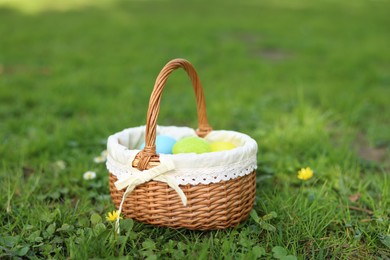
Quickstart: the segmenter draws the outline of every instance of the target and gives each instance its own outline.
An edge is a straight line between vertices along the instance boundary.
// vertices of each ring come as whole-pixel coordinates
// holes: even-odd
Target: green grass
[[[36,1],[36,5],[20,0],[12,2],[3,0],[0,4],[0,208],[0,258],[69,258],[73,259],[121,257],[126,258],[220,259],[291,258],[389,259],[390,255],[390,155],[390,105],[389,1],[259,1],[195,1],[188,3],[173,1],[103,1],[97,5],[92,1],[70,1],[62,6],[60,2]],[[104,164],[96,164],[91,160],[103,150],[108,136],[125,128],[144,124],[148,100],[157,73],[168,60],[182,56],[192,62],[200,75],[205,91],[210,122],[215,129],[229,129],[247,133],[259,143],[256,206],[258,216],[272,216],[267,220],[249,219],[234,229],[205,232],[157,228],[126,219],[121,236],[114,236],[112,224],[105,221],[105,214],[114,209],[109,197],[107,173]],[[178,71],[172,75],[165,89],[159,120],[160,125],[184,125],[196,127],[196,114],[193,94],[184,72]],[[304,182],[297,179],[297,170],[309,166],[316,172],[311,180]],[[82,175],[88,170],[96,170],[97,179],[84,181]]]

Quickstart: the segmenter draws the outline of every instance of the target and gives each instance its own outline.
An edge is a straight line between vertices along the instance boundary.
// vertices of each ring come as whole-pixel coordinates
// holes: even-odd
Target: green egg
[[[208,142],[203,139],[199,137],[192,136],[190,137],[186,137],[176,142],[172,150],[173,154],[186,153],[193,153],[200,154],[204,153],[211,152],[210,145]]]

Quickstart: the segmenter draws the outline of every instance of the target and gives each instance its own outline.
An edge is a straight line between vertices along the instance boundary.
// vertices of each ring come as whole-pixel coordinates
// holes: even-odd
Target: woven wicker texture
[[[190,185],[180,186],[188,199],[187,206],[184,207],[177,193],[165,183],[153,181],[140,185],[129,195],[124,203],[122,211],[125,217],[131,218],[139,221],[159,226],[165,226],[175,228],[185,228],[195,230],[202,230],[223,229],[235,226],[243,220],[247,218],[254,202],[256,187],[256,173],[252,172],[251,174],[231,180],[213,184]],[[117,208],[119,207],[124,191],[117,191],[114,184],[116,180],[115,176],[110,173],[110,187],[112,200]]]
[[[156,150],[155,143],[156,137],[157,119],[159,114],[162,92],[169,75],[175,70],[182,67],[187,73],[192,83],[196,98],[198,119],[198,125],[197,134],[201,137],[203,137],[212,130],[208,122],[207,117],[205,101],[203,89],[199,78],[195,69],[187,60],[181,59],[174,59],[167,63],[160,72],[156,79],[153,91],[150,98],[148,109],[145,136],[145,146],[138,156],[139,162],[136,167],[141,170],[147,169],[149,162],[154,162],[158,161],[158,157],[156,154]]]
[[[123,204],[122,213],[126,217],[154,225],[197,230],[222,229],[235,226],[247,217],[253,206],[256,188],[256,174],[254,170],[253,172],[245,176],[213,184],[185,185],[180,186],[187,198],[187,205],[183,206],[181,199],[175,191],[164,182],[151,181],[137,186],[125,200]],[[205,101],[202,87],[196,71],[190,63],[183,59],[176,59],[167,63],[158,75],[150,98],[147,116],[145,139],[146,146],[135,158],[132,165],[140,170],[146,170],[159,165],[159,157],[156,153],[155,145],[157,121],[162,93],[165,83],[172,72],[179,68],[183,68],[187,73],[192,83],[196,98],[198,117],[198,126],[197,133],[201,138],[208,134],[212,129],[209,124],[207,118]],[[114,184],[117,179],[114,175],[110,173],[110,192],[112,200],[118,209],[125,189],[118,191]]]

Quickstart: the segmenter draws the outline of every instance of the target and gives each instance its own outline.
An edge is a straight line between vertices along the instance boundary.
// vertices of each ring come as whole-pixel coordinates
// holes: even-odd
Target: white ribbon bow
[[[119,226],[119,222],[120,216],[122,209],[123,204],[127,195],[131,193],[135,188],[137,186],[152,180],[163,182],[168,184],[171,188],[175,190],[179,196],[184,206],[188,205],[187,204],[187,199],[183,191],[182,191],[174,178],[163,174],[166,173],[174,169],[175,167],[173,162],[171,159],[161,156],[160,157],[160,165],[157,166],[148,170],[140,171],[136,168],[132,168],[131,172],[132,174],[125,177],[115,182],[115,185],[118,190],[120,190],[127,187],[124,193],[118,210],[118,214],[115,225],[117,230],[118,234],[120,233]]]

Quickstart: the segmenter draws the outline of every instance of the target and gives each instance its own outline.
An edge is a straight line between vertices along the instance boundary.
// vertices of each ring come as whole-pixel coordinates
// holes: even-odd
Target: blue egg
[[[159,154],[172,154],[172,149],[176,141],[174,138],[168,136],[160,135],[156,137],[156,153]],[[144,148],[145,144],[145,142],[138,148],[141,150]]]

